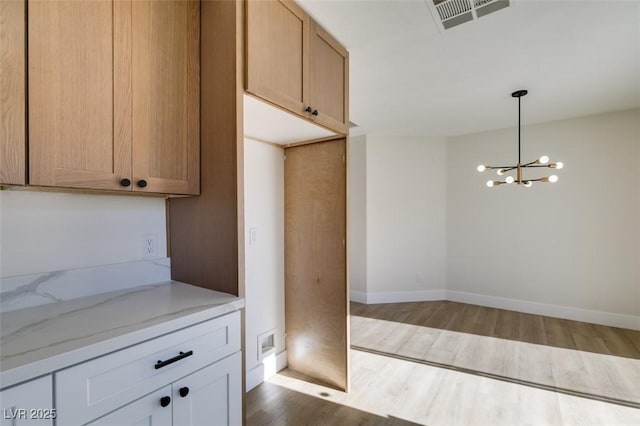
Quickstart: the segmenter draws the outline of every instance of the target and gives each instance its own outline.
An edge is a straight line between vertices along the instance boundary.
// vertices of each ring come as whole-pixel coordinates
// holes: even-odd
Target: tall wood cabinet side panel
[[[242,52],[239,48],[238,39],[242,30],[242,15],[238,12],[243,5],[239,2],[202,1],[201,8],[201,180],[200,196],[192,198],[177,198],[169,200],[170,255],[172,260],[172,278],[202,287],[239,295],[239,218],[238,205],[243,189],[241,184],[242,124],[238,117],[242,108],[241,100],[242,88],[237,82]]]
[[[287,148],[285,164],[285,314],[289,368],[318,379],[342,390],[347,390],[349,382],[349,334],[348,325],[349,303],[347,283],[346,242],[346,139],[337,140]]]
[[[114,41],[126,41],[126,37],[114,37],[114,28],[121,13],[128,14],[128,10],[119,8],[111,1],[102,0],[93,2],[62,1],[29,3],[28,21],[29,129],[29,182],[36,185],[122,190],[118,180],[127,176],[130,169],[130,153],[125,159],[118,156],[126,150],[117,145],[122,142],[114,136],[114,77],[114,56],[129,49],[126,45],[115,46]]]
[[[26,97],[25,41],[25,0],[6,1],[2,0],[0,4],[0,66],[0,184],[9,184],[24,185],[26,181],[26,124],[25,107]]]
[[[133,179],[135,183],[143,179],[148,186],[135,188],[140,191],[181,194],[199,194],[199,113],[200,1],[132,1],[133,27],[132,53],[133,93]]]

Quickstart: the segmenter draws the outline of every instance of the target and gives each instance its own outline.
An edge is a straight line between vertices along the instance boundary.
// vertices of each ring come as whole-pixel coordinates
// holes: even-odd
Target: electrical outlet
[[[150,258],[157,257],[157,240],[156,235],[151,234],[147,234],[142,236],[142,258]]]

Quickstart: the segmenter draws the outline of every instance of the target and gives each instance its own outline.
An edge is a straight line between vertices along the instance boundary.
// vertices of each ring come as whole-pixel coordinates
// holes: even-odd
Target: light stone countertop
[[[228,294],[205,289],[174,281],[162,283],[16,310],[0,314],[0,388],[5,388],[138,343],[235,311],[244,307],[244,300]]]

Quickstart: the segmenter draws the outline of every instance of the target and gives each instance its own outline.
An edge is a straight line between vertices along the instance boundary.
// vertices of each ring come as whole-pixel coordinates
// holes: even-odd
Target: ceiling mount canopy
[[[555,175],[532,179],[525,179],[523,176],[523,169],[528,168],[538,168],[543,167],[548,168],[559,169],[563,168],[563,162],[556,162],[550,163],[549,157],[544,155],[536,160],[523,164],[521,160],[521,98],[527,94],[528,90],[517,90],[510,95],[518,99],[518,161],[516,165],[504,166],[499,166],[479,165],[476,169],[480,172],[487,170],[497,170],[497,175],[502,176],[516,170],[516,176],[507,175],[504,180],[491,180],[487,181],[487,186],[490,187],[498,186],[502,184],[510,184],[515,183],[519,185],[524,185],[524,187],[530,187],[533,182],[557,182],[558,177]]]

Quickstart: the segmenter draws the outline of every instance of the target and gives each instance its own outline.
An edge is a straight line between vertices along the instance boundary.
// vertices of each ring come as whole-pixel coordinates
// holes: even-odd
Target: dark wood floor
[[[333,402],[328,398],[329,394],[325,393],[315,396],[308,395],[285,388],[271,383],[265,382],[248,393],[247,398],[247,425],[290,425],[294,426],[307,425],[321,426],[332,425],[376,425],[409,426],[420,425],[415,423],[391,416],[383,417],[351,407]],[[278,374],[317,383],[313,380],[293,371],[287,369]]]
[[[640,331],[625,329],[504,310],[448,301],[397,303],[368,305],[351,302],[351,315],[378,319],[440,329],[564,348],[631,358],[640,360]]]
[[[595,402],[583,392],[636,402],[639,388],[635,379],[640,373],[636,363],[640,358],[640,331],[598,325],[446,301],[368,305],[351,303],[352,333],[352,388],[349,394],[338,393],[292,371],[284,370],[273,379],[260,385],[247,394],[247,425],[403,425],[428,424],[515,424],[526,417],[528,424],[640,424],[640,414],[637,409]],[[461,375],[455,371],[423,365],[417,358],[411,362],[400,361],[393,356],[417,348],[427,350],[426,341],[432,342],[434,351],[421,354],[426,362],[434,354],[453,361],[455,366],[479,371],[494,368],[502,375],[511,373],[530,384],[525,386],[473,376],[470,370]],[[491,340],[477,340],[476,335],[548,346],[550,350],[540,350],[531,345],[521,345],[516,359],[508,359],[514,352],[497,353],[507,345]],[[609,355],[615,357],[581,357],[578,351]],[[382,356],[368,353],[362,348],[382,350]],[[420,340],[421,336],[429,339],[441,336],[440,347],[431,340]],[[561,388],[572,391],[562,397],[557,396]],[[467,350],[472,342],[478,342],[475,351]],[[534,384],[542,385],[545,390],[539,390]],[[479,403],[478,395],[485,395]]]

